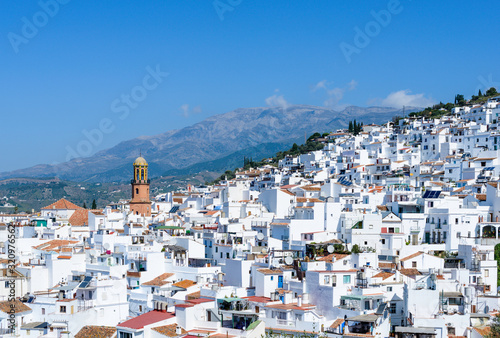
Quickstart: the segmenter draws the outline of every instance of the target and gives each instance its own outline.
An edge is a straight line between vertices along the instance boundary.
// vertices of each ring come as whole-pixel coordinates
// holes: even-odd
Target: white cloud
[[[329,83],[325,80],[320,81],[314,86],[312,90],[313,92],[317,91],[321,89],[325,90],[326,94],[327,94],[327,98],[324,102],[324,106],[328,107],[332,107],[337,109],[341,109],[347,105],[345,104],[340,104],[340,102],[343,98],[346,91],[351,91],[355,89],[358,83],[353,79],[343,87],[337,87],[329,89],[329,86],[333,83]]]
[[[405,106],[426,107],[431,106],[436,103],[432,98],[426,98],[424,93],[416,94],[411,94],[411,90],[402,90],[390,93],[386,98],[382,99],[377,99],[374,101],[383,106],[398,108]]]
[[[358,82],[353,79],[354,80],[351,80],[348,84],[348,88],[349,90],[353,90],[356,89],[356,88],[358,84]]]
[[[328,80],[323,80],[319,82],[314,86],[314,87],[312,91],[314,92],[320,89],[326,89],[327,81]]]
[[[180,106],[180,110],[182,111],[182,115],[186,118],[187,118],[192,114],[190,113],[197,114],[202,113],[201,106],[197,106],[193,107],[190,111],[189,104],[184,104]]]
[[[275,94],[265,99],[266,104],[271,107],[280,107],[285,110],[286,110],[289,105],[289,104],[286,100],[283,95],[281,95]]]
[[[324,105],[329,107],[333,107],[337,106],[340,101],[343,97],[345,92],[345,89],[337,87],[330,90],[327,90],[328,99],[324,101]]]
[[[189,115],[189,105],[187,104],[183,104],[184,105],[181,105],[180,109],[182,112],[182,114],[186,119]]]

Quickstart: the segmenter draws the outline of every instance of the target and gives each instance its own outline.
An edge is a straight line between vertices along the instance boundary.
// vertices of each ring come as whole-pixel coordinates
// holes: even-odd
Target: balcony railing
[[[277,325],[286,326],[295,326],[295,321],[291,320],[289,320],[277,319]]]

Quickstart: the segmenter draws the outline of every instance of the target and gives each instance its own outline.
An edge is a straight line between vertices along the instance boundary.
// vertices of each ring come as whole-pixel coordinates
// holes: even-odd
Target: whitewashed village
[[[494,246],[500,242],[500,97],[492,97],[485,104],[456,107],[440,118],[406,117],[381,125],[363,125],[360,131],[336,130],[314,138],[323,148],[256,167],[246,167],[212,185],[188,186],[181,190],[154,196],[150,195],[147,158],[140,157],[130,164],[131,197],[100,209],[85,209],[64,198],[30,214],[0,214],[0,247],[3,282],[0,287],[0,335],[7,337],[104,337],[135,338],[188,337],[401,337],[432,338],[459,337],[477,338],[485,336],[500,307]],[[8,267],[9,227],[15,228],[16,268]],[[7,301],[14,282],[16,301]],[[15,328],[9,327],[9,318],[14,318]]]

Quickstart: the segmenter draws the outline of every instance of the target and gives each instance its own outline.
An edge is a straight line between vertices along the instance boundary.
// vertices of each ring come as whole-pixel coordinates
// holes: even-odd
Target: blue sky
[[[500,26],[498,2],[416,1],[400,0],[359,2],[337,1],[248,1],[244,0],[190,1],[105,1],[61,0],[54,6],[56,0],[26,1],[5,0],[0,3],[0,76],[2,80],[2,112],[0,157],[10,159],[0,161],[0,172],[39,164],[65,161],[72,149],[77,155],[88,155],[141,135],[152,135],[193,124],[209,116],[242,107],[306,104],[341,108],[347,105],[424,105],[441,101],[451,101],[457,92],[469,97],[476,91],[500,82],[500,73],[497,63],[500,48],[496,36]],[[156,71],[163,75],[150,76]]]

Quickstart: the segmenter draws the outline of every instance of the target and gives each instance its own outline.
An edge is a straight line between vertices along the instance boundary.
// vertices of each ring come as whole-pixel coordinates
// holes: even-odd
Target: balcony
[[[277,319],[276,321],[277,325],[284,326],[291,326],[295,327],[295,321],[291,320],[289,320]]]
[[[46,264],[44,259],[30,259],[29,262],[30,265],[42,266],[46,266],[44,265]]]

